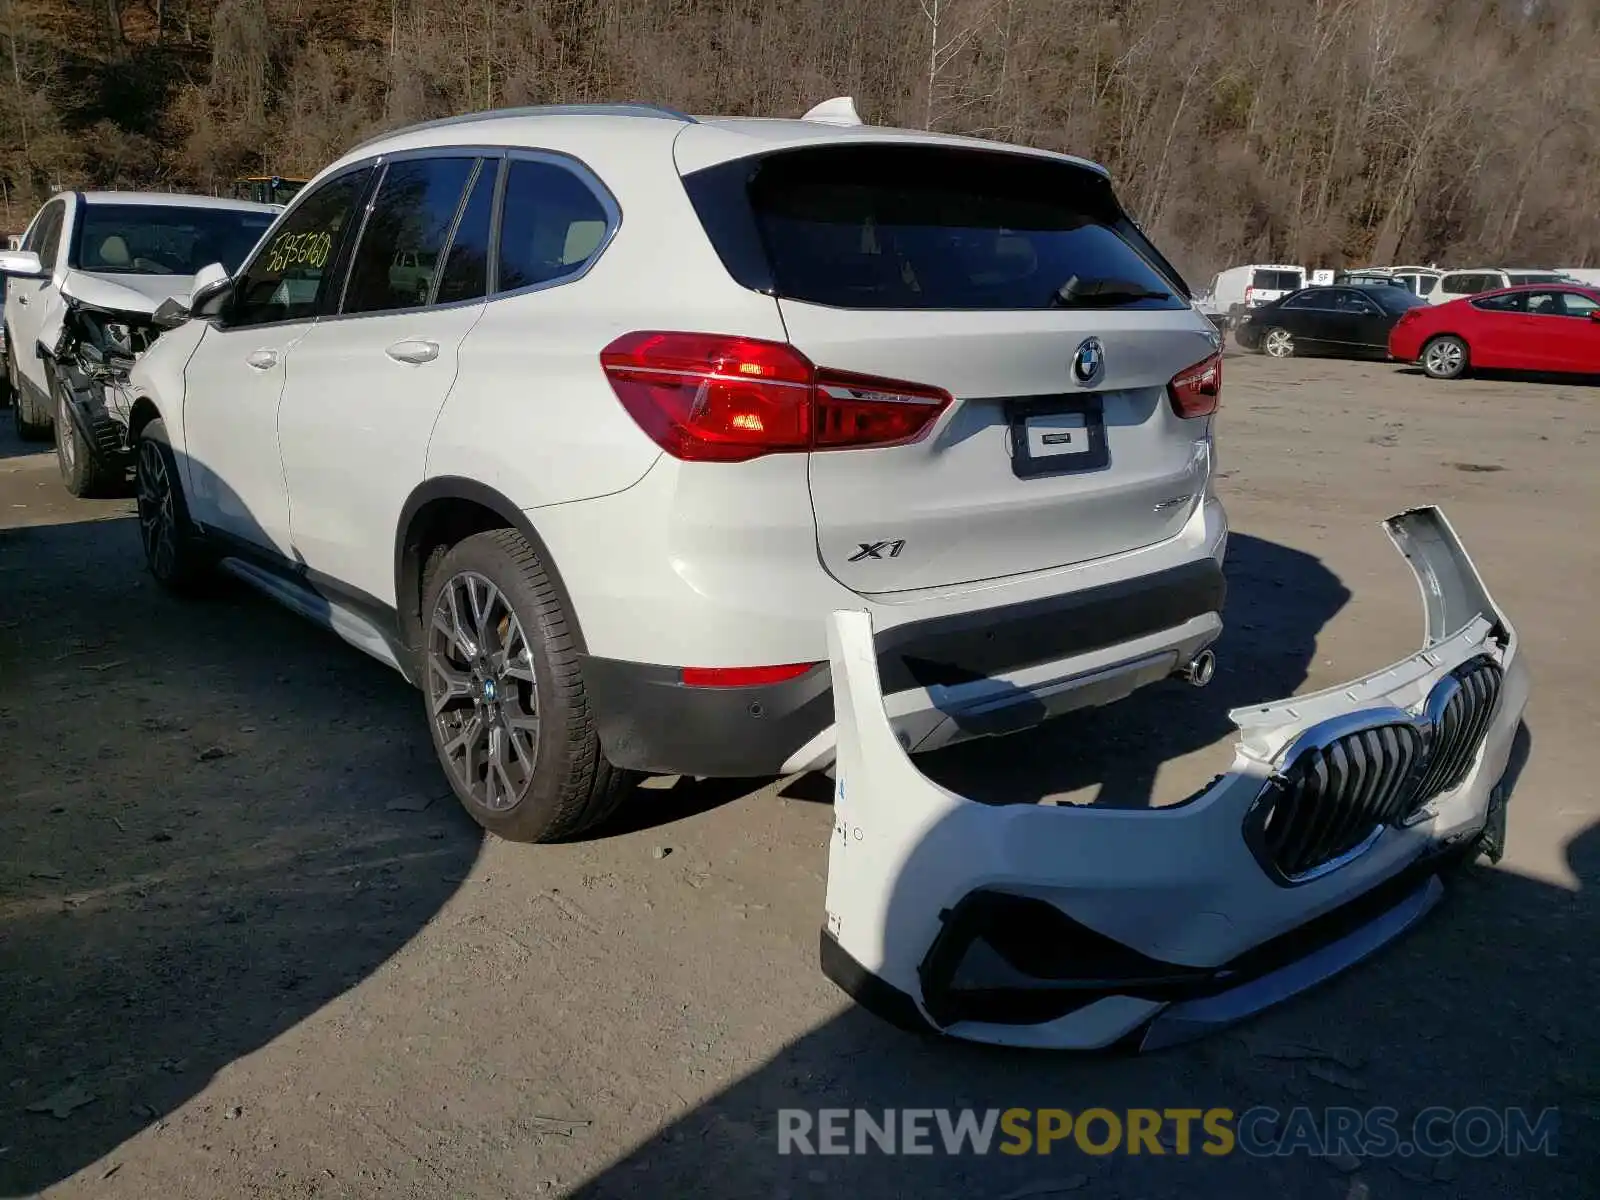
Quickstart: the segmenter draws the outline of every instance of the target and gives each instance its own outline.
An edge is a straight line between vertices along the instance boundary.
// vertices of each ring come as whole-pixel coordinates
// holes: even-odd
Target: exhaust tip
[[[1213,651],[1206,649],[1197,654],[1191,661],[1174,673],[1196,688],[1204,687],[1212,681],[1216,667],[1216,657]]]

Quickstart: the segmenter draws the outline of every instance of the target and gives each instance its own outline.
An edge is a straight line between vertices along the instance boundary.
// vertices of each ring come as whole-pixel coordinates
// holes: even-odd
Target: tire
[[[42,417],[38,414],[25,389],[21,385],[20,377],[15,365],[14,355],[8,342],[7,368],[8,382],[13,394],[13,418],[15,431],[19,439],[25,441],[43,441],[51,436],[51,422],[48,414]]]
[[[422,690],[429,731],[441,765],[460,803],[481,827],[503,838],[520,842],[549,842],[573,837],[604,822],[621,803],[632,777],[605,760],[587,702],[570,620],[534,550],[516,530],[500,529],[469,536],[431,563],[423,584]]]
[[[1295,356],[1295,347],[1293,338],[1289,331],[1280,327],[1267,327],[1261,334],[1259,344],[1261,352],[1270,357],[1282,359]]]
[[[69,493],[80,498],[108,496],[120,490],[126,473],[105,460],[94,445],[84,437],[78,423],[68,410],[69,401],[67,389],[58,372],[52,371],[50,377],[52,395],[55,402],[53,425],[58,465],[63,483]]]
[[[1431,339],[1423,346],[1419,360],[1425,374],[1434,379],[1451,380],[1460,378],[1466,374],[1470,365],[1469,348],[1462,338],[1453,335],[1443,335]]]
[[[157,419],[142,427],[135,447],[135,493],[141,541],[149,570],[161,586],[174,594],[194,595],[210,575],[211,559],[189,516],[174,455],[163,420]]]

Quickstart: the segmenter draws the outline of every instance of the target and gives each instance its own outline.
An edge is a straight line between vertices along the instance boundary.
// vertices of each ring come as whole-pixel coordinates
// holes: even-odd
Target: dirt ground
[[[1600,793],[1588,755],[1599,740],[1600,387],[1532,382],[1435,383],[1385,365],[1230,357],[1219,438],[1223,490],[1236,528],[1218,680],[1203,692],[1172,683],[1015,739],[956,748],[928,768],[963,785],[1154,803],[1188,793],[1229,757],[1228,706],[1339,683],[1409,653],[1423,626],[1414,582],[1376,522],[1423,501],[1442,504],[1522,635],[1535,680],[1505,862],[1469,873],[1419,931],[1358,970],[1238,1031],[1143,1059],[1022,1054],[916,1040],[854,1009],[816,967],[830,811],[805,784],[660,781],[640,791],[621,822],[584,844],[535,848],[487,842],[443,794],[415,694],[383,667],[248,593],[183,604],[160,593],[144,573],[127,504],[73,502],[57,485],[53,457],[0,439],[0,1193],[211,1200],[220,1197],[989,1197],[1594,1197],[1600,1174],[1600,904]],[[1363,1161],[1135,1156],[794,1158],[775,1153],[780,1107],[1231,1107],[1561,1107],[1559,1157]]]

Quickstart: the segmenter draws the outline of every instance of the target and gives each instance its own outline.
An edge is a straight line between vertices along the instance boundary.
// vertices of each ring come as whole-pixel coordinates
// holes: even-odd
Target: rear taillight
[[[1169,401],[1178,417],[1191,418],[1204,416],[1215,412],[1220,402],[1222,383],[1222,354],[1219,352],[1174,376],[1168,386]]]
[[[601,352],[601,363],[616,396],[644,432],[671,455],[682,460],[736,462],[774,453],[889,446],[915,441],[926,434],[953,398],[941,389],[814,367],[810,360],[789,344],[717,334],[636,331],[619,338]]]
[[[1246,287],[1244,294],[1244,301],[1247,306],[1251,304],[1254,293],[1254,287]]]

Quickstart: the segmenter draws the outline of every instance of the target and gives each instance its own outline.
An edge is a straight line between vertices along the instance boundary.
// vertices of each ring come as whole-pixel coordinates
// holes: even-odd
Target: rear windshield
[[[1099,307],[1186,308],[1186,285],[1123,214],[1103,176],[1072,164],[1008,153],[880,144],[780,152],[759,160],[741,160],[686,177],[685,183],[711,238],[736,279],[786,298],[851,309],[1022,310],[1052,307],[1066,283],[1099,284]]]
[[[1412,308],[1428,306],[1427,302],[1404,286],[1387,286],[1371,289],[1366,293],[1389,313],[1403,312]]]
[[[1253,272],[1251,286],[1256,289],[1286,291],[1296,290],[1304,286],[1304,279],[1300,272],[1288,270],[1265,270],[1259,269]]]
[[[276,218],[276,212],[147,204],[93,204],[86,204],[75,238],[74,265],[84,271],[109,274],[193,275],[203,267],[217,262],[234,272]]]

